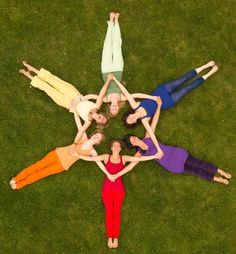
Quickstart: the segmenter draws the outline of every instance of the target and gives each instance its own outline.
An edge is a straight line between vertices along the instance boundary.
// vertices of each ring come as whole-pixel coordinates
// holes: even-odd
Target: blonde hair
[[[103,142],[104,140],[105,142],[105,136],[104,132],[100,129],[96,129],[93,133],[89,135],[89,137],[90,139],[93,135],[100,134],[102,135],[101,142],[100,140],[99,144]]]
[[[109,118],[110,118],[108,114],[104,112],[100,112],[99,114],[104,116],[107,120],[107,122],[103,124],[104,123],[98,123],[96,126],[96,128],[100,129],[100,130],[105,128],[108,127],[109,123]]]

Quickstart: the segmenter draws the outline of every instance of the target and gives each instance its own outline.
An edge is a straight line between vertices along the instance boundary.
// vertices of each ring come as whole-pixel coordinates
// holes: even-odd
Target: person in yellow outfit
[[[87,129],[93,120],[95,120],[97,124],[101,125],[106,126],[108,122],[108,118],[105,113],[99,113],[98,111],[102,104],[104,96],[105,97],[111,78],[110,74],[107,75],[107,79],[100,92],[95,103],[87,100],[87,96],[83,96],[74,86],[52,74],[48,71],[42,68],[39,70],[30,65],[25,61],[23,61],[23,64],[28,70],[20,69],[19,72],[31,80],[30,84],[34,87],[39,89],[45,92],[49,96],[59,105],[67,109],[78,116],[83,119],[84,123],[82,128],[84,132]],[[37,74],[34,77],[31,73]]]

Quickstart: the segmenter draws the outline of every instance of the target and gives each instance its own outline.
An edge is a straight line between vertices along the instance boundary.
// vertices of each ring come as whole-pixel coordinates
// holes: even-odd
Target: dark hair
[[[133,135],[133,137],[137,137],[137,136],[136,135],[128,134],[124,136],[122,140],[126,149],[126,150],[135,149],[136,151],[140,151],[144,153],[147,151],[141,149],[141,148],[137,146],[133,146],[130,141],[130,139]],[[141,139],[141,138],[138,137],[138,138]]]
[[[97,134],[101,134],[102,136],[102,138],[99,144],[103,142],[105,140],[105,136],[104,132],[100,129],[96,129],[93,133],[89,135],[89,139],[90,138],[94,135]]]
[[[125,146],[127,150],[134,148],[135,147],[131,144],[130,139],[130,137],[135,136],[131,134],[128,134],[124,136],[122,140],[124,144],[124,146]]]
[[[136,122],[131,124],[127,123],[127,117],[131,114],[135,113],[135,109],[134,111],[133,109],[129,111],[124,114],[123,115],[122,120],[124,125],[129,128],[134,128],[139,124],[141,123],[141,119],[137,119],[137,120]]]

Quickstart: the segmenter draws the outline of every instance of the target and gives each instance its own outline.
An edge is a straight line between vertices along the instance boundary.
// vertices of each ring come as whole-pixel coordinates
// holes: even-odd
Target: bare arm
[[[78,132],[79,134],[79,132],[82,127],[81,121],[79,116],[75,113],[74,112],[74,117]],[[83,131],[82,138],[82,139],[86,139],[87,138],[87,134],[84,132]]]
[[[96,103],[96,107],[99,109],[101,107],[102,103],[107,91],[109,84],[112,79],[113,75],[109,73],[107,76],[107,79],[105,83],[100,91],[100,92],[97,99]]]
[[[157,96],[154,96],[141,93],[134,93],[130,95],[134,98],[145,99],[150,99],[156,101],[157,101]]]
[[[115,180],[120,177],[132,170],[139,162],[132,162],[130,163],[122,170],[121,171],[114,175],[113,176]]]
[[[97,100],[98,96],[99,95],[93,94],[89,94],[84,96],[83,95],[83,100]]]
[[[80,155],[80,159],[87,161],[101,162],[106,160],[107,156],[107,154],[103,154],[103,155],[87,156]]]
[[[157,154],[149,156],[138,156],[140,157],[134,156],[128,156],[126,155],[122,156],[123,161],[124,163],[129,162],[138,162],[150,160],[157,159]]]
[[[131,107],[133,108],[131,109],[133,109],[137,108],[139,104],[137,103],[125,87],[114,77],[113,78],[113,79],[119,87],[122,92],[129,102]]]
[[[154,134],[156,129],[156,128],[159,118],[161,109],[162,101],[159,97],[159,99],[157,101],[158,106],[154,115],[152,121],[151,125],[150,125],[153,132]],[[145,137],[150,137],[149,133],[147,131]]]
[[[115,180],[114,176],[109,173],[104,165],[101,161],[96,161],[96,163],[98,166],[102,171],[103,172],[104,172],[110,181],[114,182]],[[97,156],[97,153],[95,149],[92,151],[92,155],[94,156]],[[105,159],[106,162],[106,158],[104,157]],[[104,155],[105,155],[104,153],[103,157]]]
[[[164,154],[159,145],[155,135],[151,127],[148,122],[147,118],[145,118],[141,120],[150,137],[152,140],[158,151],[159,156],[157,157],[160,159],[162,158]]]
[[[82,138],[83,134],[87,129],[90,125],[92,123],[90,122],[85,122],[84,124],[80,129],[75,138],[74,143],[76,143]]]

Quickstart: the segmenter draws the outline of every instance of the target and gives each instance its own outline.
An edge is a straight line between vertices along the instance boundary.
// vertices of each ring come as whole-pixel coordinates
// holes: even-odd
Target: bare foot
[[[197,73],[199,73],[206,69],[215,65],[215,62],[213,61],[209,61],[209,62],[195,69]]]
[[[16,189],[16,182],[13,178],[10,182],[10,185],[13,190]]]
[[[118,239],[116,238],[114,238],[113,244],[113,248],[118,248]]]
[[[213,61],[209,61],[209,62],[205,64],[205,66],[206,68],[211,67],[215,65],[215,62]]]
[[[218,66],[216,65],[214,65],[210,71],[206,74],[203,76],[201,77],[206,80],[208,78],[216,72],[218,71]]]
[[[30,65],[25,61],[22,62],[25,67],[27,67],[28,71],[33,72],[37,74],[38,74],[39,70],[38,70],[32,66]]]
[[[217,172],[222,176],[223,176],[228,179],[232,179],[230,178],[232,177],[230,173],[228,173],[221,169],[217,169],[219,170]]]
[[[33,67],[26,62],[27,61],[22,61],[23,64],[26,68],[27,66],[28,71],[33,71]]]
[[[30,73],[30,72],[23,69],[20,69],[19,72],[20,73],[32,80],[33,78],[33,77]]]
[[[115,22],[118,22],[120,14],[121,13],[115,13]]]
[[[212,69],[212,74],[216,72],[217,70],[218,72],[218,68],[219,69],[217,65],[214,65]]]
[[[216,175],[213,179],[214,181],[227,185],[229,184],[229,181],[228,180],[221,177],[216,177]]]
[[[115,13],[114,12],[110,12],[110,21],[112,21],[113,22],[115,17]]]
[[[108,243],[107,244],[109,248],[113,248],[112,238],[108,238]]]
[[[228,185],[229,183],[230,182],[226,179],[223,179],[222,182],[222,184]]]

